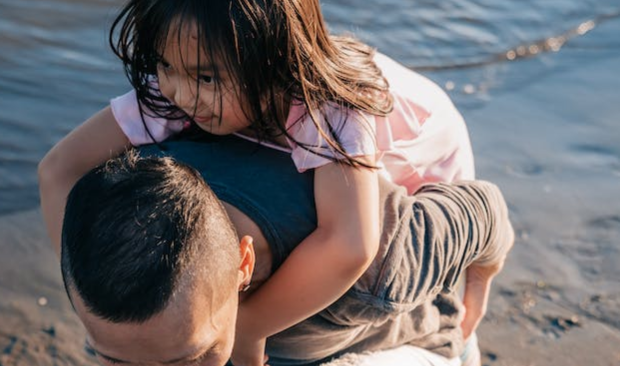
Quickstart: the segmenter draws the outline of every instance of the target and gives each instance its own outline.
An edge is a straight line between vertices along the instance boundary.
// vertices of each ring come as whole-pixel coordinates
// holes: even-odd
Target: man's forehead
[[[113,356],[105,351],[90,338],[90,335],[87,335],[86,344],[87,349],[92,353],[110,362],[124,364],[137,364],[147,362],[155,362],[159,364],[171,365],[183,362],[191,361],[212,350],[215,346],[217,342],[208,342],[204,344],[189,344],[182,347],[174,353],[170,355],[166,355],[161,358],[155,357],[156,353],[152,353],[149,357],[154,357],[151,359],[141,357],[134,360],[134,355],[125,353],[117,356]]]
[[[111,323],[91,316],[86,319],[82,318],[86,329],[88,346],[97,354],[103,358],[115,362],[128,363],[136,363],[153,362],[165,364],[172,364],[193,359],[212,348],[221,336],[219,330],[212,327],[210,319],[205,319],[199,324],[191,324],[184,326],[187,322],[181,319],[176,322],[175,326],[171,326],[171,322],[161,317],[156,317],[147,322],[139,324],[123,323]]]
[[[236,313],[236,301],[217,301],[219,307],[211,311],[210,307],[215,305],[212,296],[195,294],[175,301],[163,311],[142,323],[115,323],[104,320],[88,311],[79,295],[72,291],[71,296],[77,313],[86,328],[88,344],[91,349],[102,357],[113,362],[137,363],[142,362],[173,363],[178,362],[196,357],[212,348],[232,330]]]

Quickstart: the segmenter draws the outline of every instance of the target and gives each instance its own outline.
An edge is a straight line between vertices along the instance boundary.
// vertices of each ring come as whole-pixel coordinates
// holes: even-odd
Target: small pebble
[[[47,305],[48,301],[46,297],[40,297],[38,300],[38,305],[43,307]]]
[[[580,321],[578,316],[574,315],[568,318],[566,317],[557,317],[552,320],[552,324],[563,331],[568,331],[570,328],[575,327],[579,327],[581,326]]]
[[[519,238],[522,240],[527,240],[529,239],[529,235],[528,232],[524,231],[521,231],[519,235]]]
[[[536,300],[534,299],[529,299],[525,302],[525,306],[527,306],[529,308],[534,307],[536,304]]]
[[[489,359],[491,361],[496,361],[498,359],[498,355],[492,352],[487,352],[486,355]]]

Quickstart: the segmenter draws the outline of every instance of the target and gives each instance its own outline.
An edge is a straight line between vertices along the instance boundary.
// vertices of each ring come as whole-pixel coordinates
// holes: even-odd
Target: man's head
[[[78,315],[86,327],[90,342],[104,364],[116,360],[139,364],[161,364],[181,359],[187,362],[204,355],[200,365],[222,365],[228,357],[232,346],[239,287],[249,280],[253,265],[251,242],[245,238],[240,242],[221,204],[196,171],[169,158],[142,158],[133,153],[128,153],[93,170],[79,180],[68,197],[62,232],[61,266],[66,288]]]

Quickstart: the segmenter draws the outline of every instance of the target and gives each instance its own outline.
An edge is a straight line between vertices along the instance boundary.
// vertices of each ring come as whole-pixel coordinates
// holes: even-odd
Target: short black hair
[[[131,151],[92,170],[78,181],[68,196],[62,231],[61,264],[63,278],[67,292],[72,289],[79,295],[90,312],[109,321],[139,323],[144,322],[165,309],[173,294],[181,288],[181,279],[185,276],[206,275],[215,288],[233,285],[239,260],[238,237],[222,205],[197,171],[168,157],[141,157],[136,153]]]

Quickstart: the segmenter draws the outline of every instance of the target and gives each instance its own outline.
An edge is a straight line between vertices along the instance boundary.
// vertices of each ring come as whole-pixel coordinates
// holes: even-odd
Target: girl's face
[[[226,135],[246,129],[250,126],[250,122],[240,101],[240,91],[238,85],[234,85],[233,78],[228,75],[226,68],[221,62],[216,59],[211,60],[200,45],[197,28],[194,23],[174,28],[179,30],[169,32],[163,52],[157,66],[157,73],[161,92],[169,101],[182,110],[195,121],[198,126],[207,132],[218,135]]]

